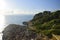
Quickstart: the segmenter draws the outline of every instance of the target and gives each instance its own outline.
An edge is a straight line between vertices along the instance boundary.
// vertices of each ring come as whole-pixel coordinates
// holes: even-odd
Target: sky
[[[0,12],[2,15],[6,15],[19,14],[35,14],[39,12],[41,12],[47,10],[52,11],[56,10],[60,10],[60,0],[0,0]]]

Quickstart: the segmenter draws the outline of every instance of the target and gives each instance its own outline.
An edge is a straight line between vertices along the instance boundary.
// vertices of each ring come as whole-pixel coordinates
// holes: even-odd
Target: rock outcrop
[[[28,40],[35,39],[36,35],[34,32],[27,30],[26,26],[24,26],[13,24],[8,25],[5,29],[4,29],[2,33],[3,33],[3,35],[2,39],[5,40]]]

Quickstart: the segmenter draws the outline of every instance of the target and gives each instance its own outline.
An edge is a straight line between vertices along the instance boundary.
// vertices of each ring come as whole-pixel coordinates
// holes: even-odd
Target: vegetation
[[[32,26],[33,24],[32,28],[36,28],[35,31],[36,32],[37,31],[39,33],[43,33],[43,34],[48,36],[49,38],[51,36],[52,38],[52,34],[55,34],[60,35],[60,10],[58,10],[54,12],[46,11],[36,14],[32,20],[31,19]]]

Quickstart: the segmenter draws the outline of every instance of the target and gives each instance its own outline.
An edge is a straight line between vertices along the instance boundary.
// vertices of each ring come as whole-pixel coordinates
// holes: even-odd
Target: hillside
[[[51,34],[60,35],[60,10],[56,10],[58,11],[50,12],[52,11],[47,11],[41,12],[35,15],[32,20],[28,23],[29,27],[29,29],[34,31],[38,34],[37,37],[39,34],[47,36],[48,38],[52,38],[53,35]],[[31,24],[33,25],[30,25]]]

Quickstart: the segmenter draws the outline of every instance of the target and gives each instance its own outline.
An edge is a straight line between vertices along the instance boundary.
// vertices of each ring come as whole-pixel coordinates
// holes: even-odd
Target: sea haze
[[[31,20],[32,19],[34,15],[29,15],[20,14],[16,15],[5,15],[5,24],[18,24],[22,25],[22,22]]]

